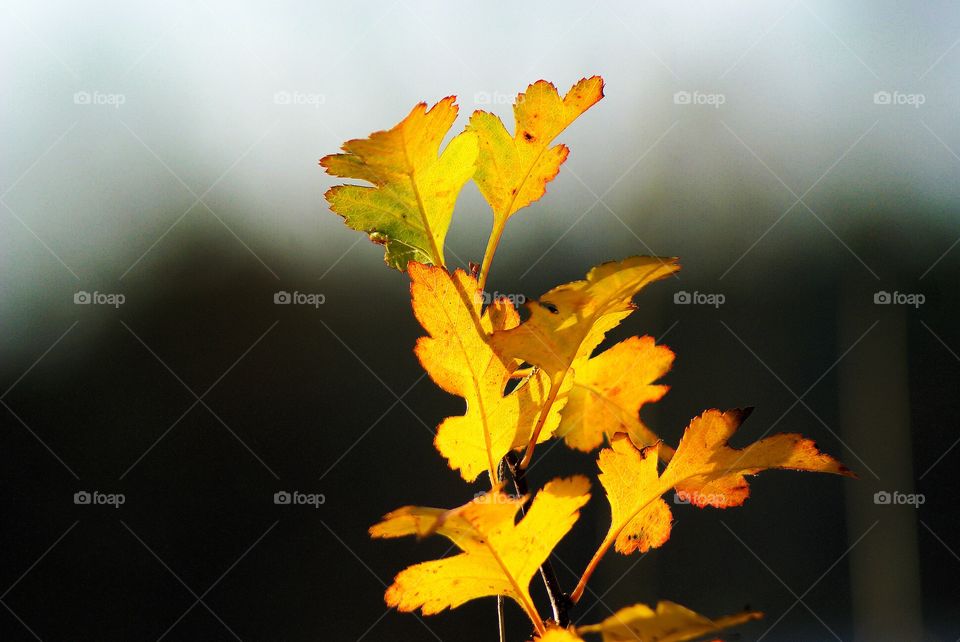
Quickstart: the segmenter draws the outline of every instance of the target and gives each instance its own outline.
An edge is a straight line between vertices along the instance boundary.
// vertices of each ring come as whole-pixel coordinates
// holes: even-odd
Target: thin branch
[[[499,642],[506,642],[506,628],[504,614],[504,597],[498,594],[497,599],[498,627],[499,633]]]
[[[569,616],[569,609],[574,605],[569,596],[563,592],[549,556],[540,567],[540,574],[543,581],[551,604],[554,620],[560,627],[567,627],[570,621]],[[501,463],[501,471],[504,466],[510,471],[514,484],[517,496],[526,496],[529,490],[526,478],[526,470],[520,467],[519,457],[516,452],[510,451],[504,457]],[[522,513],[525,514],[533,498],[528,498],[527,502],[521,508]]]

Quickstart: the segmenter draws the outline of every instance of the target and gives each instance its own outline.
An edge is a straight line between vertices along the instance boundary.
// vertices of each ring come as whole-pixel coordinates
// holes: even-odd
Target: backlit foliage
[[[671,602],[629,605],[598,624],[571,628],[567,612],[577,604],[595,569],[611,548],[624,556],[662,546],[669,538],[674,518],[663,496],[672,492],[685,504],[723,508],[742,505],[750,493],[746,477],[768,469],[788,469],[851,475],[849,470],[798,434],[775,434],[738,449],[727,445],[749,410],[707,410],[691,421],[675,449],[661,440],[639,417],[641,408],[662,398],[669,388],[658,381],[671,369],[675,354],[648,336],[629,338],[599,352],[604,337],[634,311],[633,299],[641,290],[680,269],[675,258],[637,256],[592,267],[583,279],[555,287],[528,304],[525,321],[507,298],[488,300],[483,290],[508,219],[544,196],[570,151],[554,139],[604,96],[601,77],[580,80],[562,98],[552,84],[542,80],[532,84],[515,100],[513,135],[494,114],[476,110],[463,131],[440,149],[459,113],[453,96],[430,107],[421,102],[394,128],[343,144],[343,153],[326,156],[319,162],[330,174],[367,183],[335,186],[325,194],[332,210],[384,248],[386,264],[409,273],[413,311],[425,333],[414,346],[421,365],[440,388],[465,400],[464,413],[442,419],[436,430],[435,448],[467,483],[486,473],[490,490],[453,509],[406,506],[387,514],[369,533],[376,538],[443,536],[460,552],[403,569],[386,592],[387,605],[430,615],[475,599],[496,596],[512,600],[530,617],[533,638],[546,642],[571,642],[596,633],[606,642],[626,640],[686,641],[761,617],[757,611],[710,619]],[[561,539],[572,529],[590,495],[590,480],[581,476],[554,479],[534,494],[526,491],[526,474],[539,444],[555,438],[586,454],[598,449],[599,482],[610,508],[610,527],[571,593],[561,593],[550,573],[542,573],[552,594],[553,618],[543,617],[530,595],[530,584]],[[471,178],[491,208],[493,225],[481,265],[472,273],[445,266],[444,244],[460,190]],[[509,482],[518,493],[505,491]]]

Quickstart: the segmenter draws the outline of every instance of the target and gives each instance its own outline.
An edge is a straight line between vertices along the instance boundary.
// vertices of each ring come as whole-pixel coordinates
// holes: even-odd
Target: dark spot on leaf
[[[541,301],[539,304],[553,314],[558,314],[559,312],[558,308],[553,303]]]
[[[523,135],[525,140],[530,141],[536,140],[534,139],[536,138],[529,133],[530,132],[524,131]]]

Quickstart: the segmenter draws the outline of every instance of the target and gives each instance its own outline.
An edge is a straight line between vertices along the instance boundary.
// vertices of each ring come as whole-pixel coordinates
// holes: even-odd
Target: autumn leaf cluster
[[[424,332],[413,349],[424,369],[440,388],[465,400],[464,413],[443,419],[436,428],[435,448],[466,483],[486,474],[490,490],[453,509],[406,506],[387,514],[369,533],[376,538],[441,536],[447,538],[460,552],[403,569],[385,593],[387,605],[429,615],[490,595],[513,600],[529,616],[536,639],[552,642],[574,641],[595,633],[605,640],[688,640],[760,617],[756,611],[709,619],[672,602],[629,605],[598,624],[572,627],[566,613],[578,603],[596,567],[611,549],[624,556],[662,546],[670,538],[673,511],[663,498],[668,492],[697,507],[727,508],[742,505],[749,495],[747,477],[770,468],[851,474],[844,466],[798,434],[777,434],[738,449],[727,444],[750,411],[709,409],[691,421],[674,449],[640,419],[642,406],[660,400],[669,388],[658,382],[671,368],[675,354],[649,336],[631,337],[600,350],[606,335],[634,311],[634,298],[643,288],[680,270],[675,258],[637,256],[592,267],[583,280],[559,285],[528,304],[524,318],[506,297],[489,301],[483,294],[494,256],[509,219],[542,197],[570,152],[556,137],[604,96],[601,77],[581,79],[562,98],[552,84],[538,80],[515,98],[513,135],[495,114],[476,110],[463,130],[440,150],[459,113],[454,97],[445,98],[429,108],[421,102],[394,128],[344,143],[342,150],[319,161],[329,174],[363,183],[334,186],[325,194],[332,210],[350,226],[384,247],[386,265],[409,273],[412,309]],[[584,475],[553,479],[534,493],[528,490],[525,476],[540,443],[561,439],[568,447],[588,454],[598,449],[599,484],[609,506],[610,526],[572,592],[560,592],[547,571],[552,551],[576,523],[581,508],[590,500],[590,482]],[[478,270],[448,269],[443,250],[459,192],[472,179],[492,212],[491,233]],[[553,614],[544,618],[530,594],[530,584],[539,571],[548,584]]]

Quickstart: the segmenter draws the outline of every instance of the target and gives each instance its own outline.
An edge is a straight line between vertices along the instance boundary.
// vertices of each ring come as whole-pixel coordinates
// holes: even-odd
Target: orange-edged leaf
[[[373,133],[369,138],[350,140],[343,145],[344,153],[325,156],[320,162],[330,175],[366,181],[373,186],[344,185],[333,187],[325,194],[332,210],[343,217],[348,227],[367,233],[374,242],[385,245],[385,263],[399,270],[405,269],[409,261],[444,265],[443,247],[457,197],[463,185],[473,176],[478,150],[477,134],[465,131],[454,138],[438,157],[440,145],[459,112],[453,96],[443,99],[428,110],[426,103],[417,104],[407,117],[392,129]]]
[[[548,387],[546,376],[535,372],[507,395],[503,394],[511,373],[517,368],[517,362],[498,356],[488,342],[490,333],[515,327],[519,320],[517,313],[506,300],[497,300],[483,312],[476,280],[461,269],[451,274],[442,268],[411,263],[409,267],[412,303],[415,315],[429,335],[418,340],[415,351],[422,365],[436,383],[446,391],[464,398],[467,406],[465,414],[446,418],[437,429],[435,445],[448,462],[467,481],[474,481],[481,472],[487,471],[491,479],[496,479],[496,470],[500,460],[511,448],[525,444],[530,436]],[[548,422],[552,429],[559,423],[559,407]]]
[[[652,384],[669,371],[675,357],[669,348],[657,345],[651,336],[628,338],[600,354],[576,366],[573,386],[568,395],[556,436],[563,438],[569,447],[588,452],[600,446],[605,437],[609,439],[619,432],[626,432],[639,444],[650,445],[658,441],[657,437],[639,418],[640,409],[647,403],[656,402],[668,391],[669,386]]]
[[[512,137],[497,116],[483,111],[475,111],[471,117],[468,130],[478,134],[480,150],[474,179],[484,197],[490,205],[497,225],[501,226],[517,211],[537,200],[545,193],[546,186],[557,174],[569,151],[565,145],[550,146],[553,140],[578,117],[603,97],[603,80],[597,76],[581,80],[561,99],[555,86],[543,79],[531,84],[524,93],[519,94],[514,104],[515,131]]]
[[[672,518],[669,507],[660,497],[674,487],[681,501],[702,507],[708,505],[722,508],[741,505],[750,492],[744,476],[775,468],[830,473],[852,476],[851,472],[837,460],[818,451],[812,441],[793,434],[780,434],[765,438],[741,450],[730,448],[726,443],[749,412],[742,410],[708,410],[689,424],[675,453],[663,473],[658,476],[657,457],[655,447],[638,449],[626,434],[615,435],[609,448],[601,450],[598,462],[602,472],[600,479],[611,506],[611,526],[598,555],[615,543],[618,552],[645,551],[662,545],[669,538]]]
[[[632,297],[647,284],[666,277],[680,268],[676,260],[656,257],[631,257],[619,262],[604,263],[590,270],[585,280],[568,283],[552,289],[539,300],[527,303],[530,314],[528,319],[515,328],[494,333],[490,343],[505,360],[522,360],[539,367],[549,376],[550,386],[543,412],[533,430],[538,440],[551,435],[545,428],[551,413],[564,404],[574,377],[566,376],[586,363],[607,332],[616,326],[634,310]],[[533,448],[529,446],[521,465],[528,465]]]
[[[643,552],[661,546],[669,539],[672,521],[671,511],[657,491],[661,488],[658,472],[658,456],[655,448],[637,449],[625,433],[619,433],[611,441],[611,445],[600,452],[598,462],[601,472],[599,479],[606,492],[611,509],[611,525],[607,538],[613,540],[617,551],[625,555],[635,551]]]
[[[693,420],[685,431],[675,454],[663,474],[664,482],[675,488],[682,499],[700,507],[708,505],[720,508],[742,505],[749,495],[749,488],[745,476],[769,469],[786,469],[854,476],[848,468],[832,457],[820,452],[813,441],[798,434],[779,434],[762,439],[742,449],[732,448],[726,444],[753,409],[738,409],[725,412],[709,410]]]
[[[600,633],[603,637],[603,642],[680,642],[694,639],[755,620],[763,617],[763,613],[750,611],[714,619],[710,619],[680,605],[669,601],[660,601],[655,610],[644,604],[639,604],[619,610],[599,624],[579,627],[577,633]]]
[[[413,515],[426,511],[435,526],[434,531],[451,539],[462,551],[457,555],[414,565],[399,573],[385,595],[387,604],[402,611],[421,609],[424,615],[430,615],[480,597],[502,595],[516,600],[543,633],[544,629],[529,593],[530,581],[552,550],[578,519],[580,509],[589,499],[589,482],[584,476],[552,480],[535,497],[530,508],[519,523],[513,522],[523,500],[494,491],[450,512],[446,518],[434,519],[434,509],[408,508],[393,512],[370,530],[375,537],[421,534]],[[464,524],[469,526],[467,533],[460,528]]]
[[[632,297],[648,284],[666,277],[679,269],[676,259],[653,257],[632,257],[619,262],[610,262],[599,265],[590,270],[585,280],[576,281],[553,288],[538,300],[526,303],[531,316],[516,328],[495,333],[492,344],[505,356],[521,359],[544,369],[553,380],[564,375],[577,359],[586,361],[609,330],[617,326],[634,308]]]

